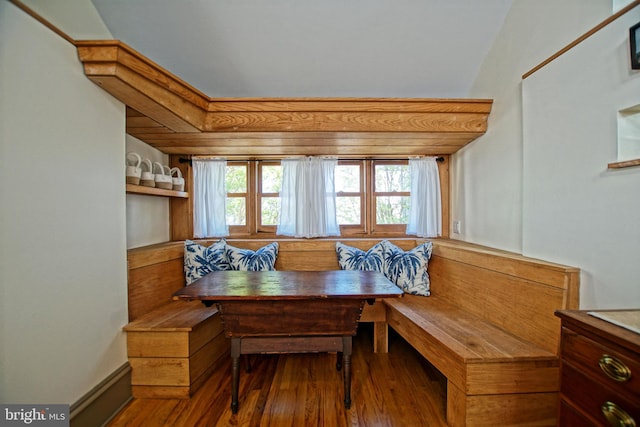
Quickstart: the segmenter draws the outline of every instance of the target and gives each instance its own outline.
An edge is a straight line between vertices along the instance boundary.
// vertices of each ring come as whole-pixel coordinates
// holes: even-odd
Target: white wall
[[[113,37],[102,20],[91,0],[22,0],[22,2],[56,27],[75,40],[100,39],[112,39]]]
[[[530,69],[600,22],[611,13],[611,0],[515,0],[505,20],[504,25],[483,64],[469,96],[473,98],[493,98],[494,102],[486,134],[452,156],[452,196],[451,219],[461,221],[461,234],[450,234],[454,238],[518,252],[522,251],[522,131],[521,76]]]
[[[93,4],[90,0],[22,0],[25,4],[75,40],[94,39],[113,39]],[[167,198],[127,194],[126,201],[127,235],[127,248],[132,248],[162,242],[169,240],[169,202]],[[152,160],[167,164],[168,156],[136,138],[126,135],[126,152],[134,151]]]
[[[612,8],[613,12],[620,10],[627,5],[632,3],[635,0],[612,0]]]
[[[135,194],[127,194],[126,201],[127,231],[127,248],[133,248],[168,241],[170,237],[169,220],[169,199],[164,197],[153,197]],[[152,162],[157,161],[163,164],[168,164],[168,156],[156,149],[134,137],[126,134],[126,142],[127,152],[136,152],[143,158],[149,158]]]
[[[631,70],[629,63],[628,28],[640,21],[640,5],[523,81],[524,121],[524,169],[523,252],[528,255],[567,263],[581,268],[581,308],[620,308],[640,306],[640,257],[640,167],[618,170],[607,170],[607,164],[617,160],[617,111],[640,104],[640,71]]]
[[[12,403],[73,403],[126,361],[126,340],[121,328],[127,321],[126,242],[124,178],[125,132],[124,106],[85,77],[75,48],[7,1],[0,1],[0,8],[0,314],[0,401]]]

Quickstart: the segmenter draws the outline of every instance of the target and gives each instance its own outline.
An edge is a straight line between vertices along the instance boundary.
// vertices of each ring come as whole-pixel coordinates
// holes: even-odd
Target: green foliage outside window
[[[265,226],[273,226],[277,225],[279,217],[280,205],[280,197],[263,197],[262,199],[261,224]]]
[[[242,165],[227,165],[225,179],[226,191],[229,193],[247,193],[247,168],[244,164]]]
[[[281,165],[272,165],[266,164],[261,166],[261,195],[262,193],[261,201],[260,224],[263,226],[276,226],[279,220],[280,206],[280,200],[279,193],[281,189],[282,181],[282,169]]]
[[[391,165],[383,164],[375,166],[375,189],[376,193],[388,193],[409,192],[411,184],[409,167],[406,165]],[[409,205],[410,200],[408,196],[393,195],[388,194],[376,196],[376,223],[381,224],[404,224],[408,223]]]
[[[262,168],[262,193],[279,193],[281,188],[282,178],[282,167],[279,165],[263,165]]]
[[[226,200],[226,212],[227,224],[232,225],[246,225],[246,204],[247,182],[247,166],[243,164],[241,165],[227,165],[225,177],[225,185],[228,196]]]
[[[376,197],[376,224],[405,224],[408,222],[409,206],[409,197],[383,196],[379,197]]]
[[[246,225],[246,204],[244,198],[234,197],[228,197],[226,201],[226,217],[228,225]]]
[[[361,207],[360,196],[346,195],[349,193],[359,193],[361,188],[360,177],[360,165],[338,165],[335,172],[335,189],[337,193],[336,203],[337,217],[338,223],[342,225],[356,225],[361,223]]]

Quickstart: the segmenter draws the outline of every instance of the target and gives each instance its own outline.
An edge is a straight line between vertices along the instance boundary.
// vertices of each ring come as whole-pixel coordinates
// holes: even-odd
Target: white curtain
[[[198,238],[211,237],[221,237],[229,235],[229,230],[226,220],[226,191],[225,184],[226,160],[214,159],[193,159],[192,163],[194,178],[193,192],[194,202],[194,236]]]
[[[337,160],[332,158],[308,157],[304,158],[282,159],[282,185],[280,194],[281,200],[281,208],[277,234],[307,238],[325,236],[335,236],[340,235],[336,212],[335,171]]]
[[[409,218],[406,233],[423,237],[439,237],[442,233],[441,200],[440,182],[437,163],[435,157],[425,157],[421,158],[414,158],[409,160],[411,179],[411,189]]]

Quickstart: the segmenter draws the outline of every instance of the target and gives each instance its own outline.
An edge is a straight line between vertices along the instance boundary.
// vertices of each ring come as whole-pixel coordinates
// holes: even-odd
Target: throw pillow
[[[421,244],[410,250],[405,252],[400,248],[388,241],[383,241],[385,248],[385,276],[399,287],[405,292],[410,294],[428,296],[430,295],[430,283],[427,269],[432,250],[432,243],[428,242]]]
[[[226,255],[232,270],[253,271],[268,271],[275,270],[275,264],[279,247],[277,242],[272,242],[255,251],[239,248],[226,244]]]
[[[340,268],[344,270],[359,270],[383,272],[384,266],[384,246],[382,242],[378,243],[366,251],[346,245],[340,242],[336,242],[336,251]]]
[[[231,270],[225,251],[226,241],[222,239],[208,247],[205,247],[191,240],[185,240],[184,251],[184,267],[186,284],[189,285],[205,275],[213,271]]]

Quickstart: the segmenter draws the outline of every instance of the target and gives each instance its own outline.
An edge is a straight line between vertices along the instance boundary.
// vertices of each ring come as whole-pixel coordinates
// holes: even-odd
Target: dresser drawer
[[[562,359],[570,363],[582,371],[592,376],[596,380],[614,387],[630,397],[640,400],[640,360],[629,354],[623,349],[598,343],[584,336],[577,334],[569,329],[563,328],[562,335]],[[611,378],[616,376],[617,380]]]
[[[621,419],[628,417],[635,420],[635,424],[630,425],[640,425],[640,401],[637,399],[630,399],[622,397],[616,390],[608,385],[602,385],[582,373],[567,363],[563,363],[561,369],[561,391],[562,397],[581,409],[586,414],[603,425],[615,425],[608,422],[603,410],[603,406],[606,405],[609,412],[614,412],[613,416],[616,416]]]
[[[576,409],[574,408],[564,400],[561,400],[560,405],[559,415],[558,422],[558,426],[565,427],[599,427],[598,424],[594,424],[591,420],[588,419]]]

